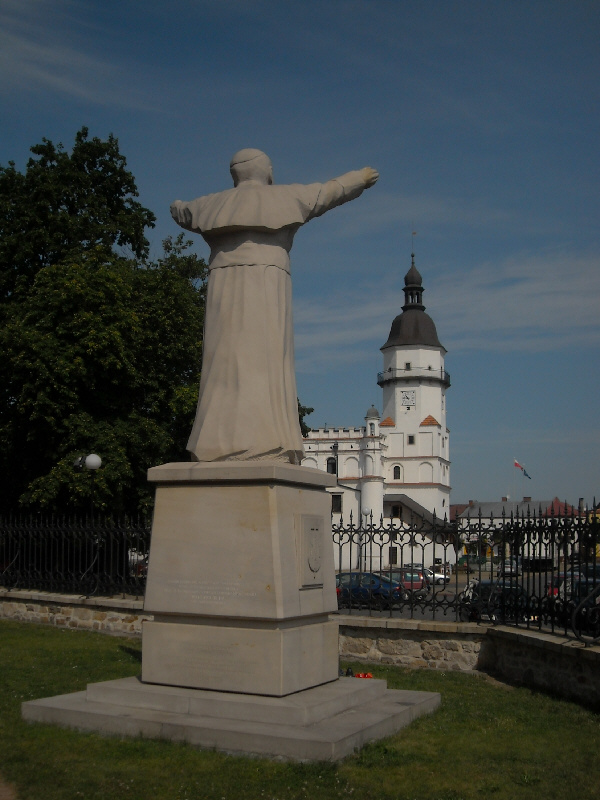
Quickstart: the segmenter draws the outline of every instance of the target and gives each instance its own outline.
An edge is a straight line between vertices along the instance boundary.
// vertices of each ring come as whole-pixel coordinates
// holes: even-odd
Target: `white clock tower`
[[[415,266],[413,253],[411,267],[405,277],[405,303],[402,308],[402,313],[393,320],[388,340],[381,349],[383,353],[383,372],[378,374],[378,384],[383,388],[383,411],[379,430],[385,435],[384,476],[384,516],[394,516],[394,506],[404,495],[409,497],[441,518],[449,514],[450,481],[449,476],[449,432],[446,425],[446,392],[450,385],[450,377],[444,366],[445,349],[439,340],[434,322],[424,309],[422,278]]]
[[[325,427],[309,431],[305,441],[305,466],[322,469],[338,476],[338,485],[331,491],[333,519],[358,524],[365,518],[378,524],[380,520],[420,518],[429,521],[434,512],[441,521],[450,514],[449,433],[446,424],[446,392],[450,385],[450,377],[444,367],[445,349],[439,340],[434,322],[424,309],[422,278],[415,266],[413,253],[411,267],[405,278],[405,300],[401,314],[393,320],[388,340],[383,346],[383,371],[378,374],[377,382],[383,391],[383,414],[373,406],[367,410],[364,427]]]

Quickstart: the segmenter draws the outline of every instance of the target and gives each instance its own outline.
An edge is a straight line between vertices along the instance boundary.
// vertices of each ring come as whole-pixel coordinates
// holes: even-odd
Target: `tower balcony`
[[[417,367],[413,367],[409,369],[390,368],[383,372],[378,373],[377,378],[377,382],[379,386],[383,386],[388,383],[395,382],[402,383],[417,380],[426,380],[439,383],[447,388],[450,386],[450,374],[443,369],[434,369]]]

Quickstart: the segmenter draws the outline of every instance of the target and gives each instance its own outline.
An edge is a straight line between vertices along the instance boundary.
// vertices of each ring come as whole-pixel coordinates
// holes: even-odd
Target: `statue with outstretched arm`
[[[290,262],[289,256],[295,233],[303,224],[333,208],[356,198],[378,180],[378,173],[369,167],[348,173],[322,184],[274,185],[271,161],[261,150],[245,149],[235,154],[230,165],[234,188],[186,202],[176,201],[171,206],[172,217],[184,229],[200,234],[210,247],[202,372],[196,417],[187,447],[194,460],[205,461],[271,459],[300,463],[304,452],[298,417],[294,356]]]

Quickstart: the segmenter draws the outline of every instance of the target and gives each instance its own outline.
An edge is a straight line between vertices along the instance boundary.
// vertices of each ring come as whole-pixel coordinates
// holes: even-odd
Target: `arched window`
[[[394,480],[400,480],[401,478],[401,470],[400,466],[394,466],[393,472],[393,476]]]
[[[419,483],[433,483],[433,466],[428,462],[422,462],[419,467]]]
[[[359,469],[359,463],[357,457],[350,457],[345,460],[342,471],[344,477],[349,477],[349,476],[357,478],[360,474]]]
[[[373,423],[369,423],[369,432],[371,436],[374,436],[375,434],[375,424]]]
[[[336,459],[332,457],[331,457],[327,459],[327,473],[335,475],[337,475],[337,468]]]

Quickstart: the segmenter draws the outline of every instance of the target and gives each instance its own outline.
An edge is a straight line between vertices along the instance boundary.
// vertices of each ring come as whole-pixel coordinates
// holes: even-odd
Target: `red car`
[[[407,567],[401,568],[395,567],[389,570],[382,570],[378,573],[398,582],[411,598],[416,599],[421,599],[426,598],[429,590],[427,578],[422,570],[414,567]]]

